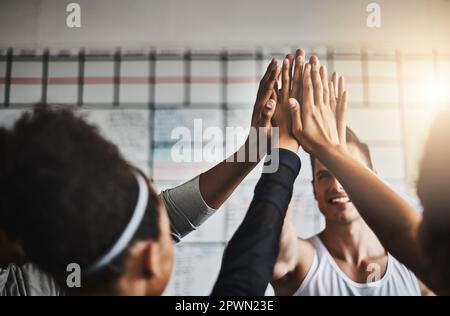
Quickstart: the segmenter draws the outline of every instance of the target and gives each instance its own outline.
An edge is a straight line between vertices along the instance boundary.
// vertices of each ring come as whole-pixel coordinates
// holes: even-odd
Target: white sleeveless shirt
[[[378,281],[367,283],[358,283],[350,279],[339,267],[318,236],[313,236],[309,240],[316,250],[314,256],[313,262],[304,280],[299,288],[293,295],[296,296],[420,296],[421,294],[417,279],[414,274],[392,256],[388,253],[388,260],[386,272]]]

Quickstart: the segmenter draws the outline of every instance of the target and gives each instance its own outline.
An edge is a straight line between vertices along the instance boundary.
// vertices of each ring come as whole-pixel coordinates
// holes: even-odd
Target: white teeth
[[[330,201],[333,203],[346,203],[350,201],[348,197],[341,197],[339,198],[335,198]]]

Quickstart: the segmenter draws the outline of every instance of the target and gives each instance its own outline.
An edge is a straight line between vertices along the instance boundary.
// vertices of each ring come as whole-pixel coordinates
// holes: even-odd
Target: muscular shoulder
[[[272,285],[277,296],[289,296],[294,294],[301,285],[303,281],[308,273],[312,265],[314,259],[315,253],[315,249],[311,242],[308,240],[298,237],[296,242],[297,260],[295,264],[293,269],[285,274],[285,276],[276,281],[272,282]]]

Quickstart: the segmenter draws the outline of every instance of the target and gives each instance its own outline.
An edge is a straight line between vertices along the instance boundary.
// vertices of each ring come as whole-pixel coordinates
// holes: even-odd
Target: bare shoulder
[[[297,261],[294,269],[278,280],[272,282],[272,285],[277,296],[290,296],[294,294],[301,285],[308,273],[312,265],[314,259],[315,253],[315,249],[309,240],[303,239],[299,237],[297,239],[296,246],[298,255],[297,256]]]
[[[313,262],[316,251],[314,247],[310,241],[298,237],[297,243],[299,255],[298,263],[296,267],[297,275],[301,282],[303,281],[310,269]]]
[[[436,294],[429,289],[420,279],[417,279],[419,285],[420,291],[422,296],[436,296]]]

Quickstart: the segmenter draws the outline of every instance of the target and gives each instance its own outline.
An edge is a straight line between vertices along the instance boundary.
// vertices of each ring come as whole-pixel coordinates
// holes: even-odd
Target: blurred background
[[[334,1],[202,0],[129,1],[107,0],[74,1],[81,9],[81,28],[70,28],[66,25],[68,0],[1,0],[0,5],[0,125],[11,126],[21,113],[37,102],[79,106],[81,114],[98,126],[104,135],[118,145],[126,157],[153,178],[159,191],[177,185],[210,168],[215,163],[197,162],[174,163],[170,151],[176,142],[171,133],[174,128],[184,126],[194,131],[194,119],[202,119],[203,129],[207,127],[248,127],[259,80],[271,58],[276,57],[280,63],[285,54],[301,46],[309,55],[315,53],[330,71],[336,70],[345,76],[350,98],[348,124],[370,147],[375,168],[382,178],[416,204],[415,184],[423,146],[431,122],[440,110],[450,106],[450,43],[448,36],[450,25],[450,0],[413,0],[379,1],[347,0]],[[244,216],[260,172],[258,167],[244,182],[217,214],[177,246],[176,266],[167,294],[178,295],[207,295],[212,287],[218,272],[224,247]],[[309,158],[302,152],[303,168],[297,181],[292,203],[293,220],[301,237],[308,237],[323,229],[323,222],[312,194]],[[370,3],[379,4],[381,27],[369,27],[367,20],[371,13],[366,10]]]

